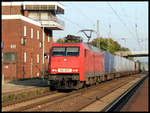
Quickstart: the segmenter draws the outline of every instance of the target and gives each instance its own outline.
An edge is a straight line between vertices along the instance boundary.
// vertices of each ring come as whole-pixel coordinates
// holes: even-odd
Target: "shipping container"
[[[104,59],[104,71],[107,72],[111,73],[114,72],[114,55],[113,55],[106,51],[103,51]]]
[[[119,56],[115,56],[114,59],[114,68],[116,72],[130,71],[134,71],[134,62],[125,58]]]

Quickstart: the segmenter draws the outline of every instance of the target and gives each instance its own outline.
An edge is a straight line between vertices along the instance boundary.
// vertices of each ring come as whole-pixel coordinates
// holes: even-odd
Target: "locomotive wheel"
[[[78,84],[78,89],[79,89],[83,88],[84,84],[84,83],[79,81]]]
[[[85,82],[83,82],[83,84],[82,88],[85,88],[86,86]]]
[[[95,85],[98,85],[99,83],[100,82],[95,82],[94,86]]]
[[[51,91],[54,91],[55,89],[55,87],[53,86],[51,86],[49,87]]]

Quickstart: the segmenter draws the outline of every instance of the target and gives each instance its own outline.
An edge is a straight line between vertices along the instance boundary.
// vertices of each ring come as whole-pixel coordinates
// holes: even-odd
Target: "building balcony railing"
[[[40,22],[41,23],[43,27],[45,27],[49,28],[53,30],[63,30],[65,26],[64,21],[61,20],[55,17],[47,16],[43,16],[39,17],[41,16],[38,16],[34,17],[28,17],[34,19],[36,21]]]

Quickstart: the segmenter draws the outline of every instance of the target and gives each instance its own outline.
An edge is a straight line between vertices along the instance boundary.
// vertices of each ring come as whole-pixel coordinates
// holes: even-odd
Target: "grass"
[[[26,91],[21,93],[12,94],[10,95],[6,95],[2,96],[2,103],[5,103],[18,100],[25,98],[29,98],[35,96],[43,94],[49,91],[49,88],[45,88],[41,89],[38,89],[30,91]]]

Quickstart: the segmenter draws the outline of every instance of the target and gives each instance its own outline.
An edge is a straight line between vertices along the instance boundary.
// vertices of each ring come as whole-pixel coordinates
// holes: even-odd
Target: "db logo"
[[[67,61],[66,57],[64,60],[65,61]]]

